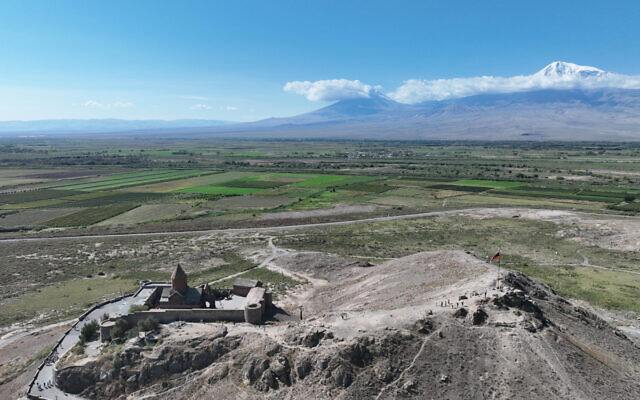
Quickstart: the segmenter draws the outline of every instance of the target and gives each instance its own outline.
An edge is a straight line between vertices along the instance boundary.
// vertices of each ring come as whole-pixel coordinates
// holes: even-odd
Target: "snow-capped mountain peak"
[[[552,78],[583,78],[602,77],[608,75],[608,72],[602,70],[594,67],[559,61],[556,61],[551,63],[536,73],[536,75]]]

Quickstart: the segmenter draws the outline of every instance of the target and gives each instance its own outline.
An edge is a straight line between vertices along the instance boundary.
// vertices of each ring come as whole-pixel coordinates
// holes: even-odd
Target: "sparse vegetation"
[[[136,207],[138,205],[121,205],[119,206],[111,206],[85,209],[74,213],[53,219],[46,222],[43,224],[52,227],[86,226],[92,225],[130,210]]]
[[[80,337],[80,341],[84,343],[85,342],[92,340],[97,333],[99,329],[99,325],[98,321],[94,320],[93,320],[88,323],[85,324],[81,329]]]
[[[133,313],[143,311],[147,311],[149,308],[150,307],[145,304],[134,304],[129,307],[129,313]]]
[[[304,141],[176,141],[170,148],[160,141],[126,141],[113,148],[89,138],[48,141],[14,139],[8,148],[0,143],[0,188],[0,228],[2,237],[57,235],[42,226],[65,228],[65,235],[180,231],[334,221],[354,218],[351,214],[316,217],[307,212],[342,205],[371,207],[357,216],[381,216],[474,207],[524,207],[583,210],[592,212],[634,214],[640,212],[640,176],[628,173],[640,170],[637,154],[639,144],[549,143],[358,142]],[[6,269],[7,285],[0,288],[1,324],[38,317],[42,323],[80,314],[83,309],[104,299],[132,292],[140,279],[166,279],[174,262],[189,259],[189,276],[194,284],[218,280],[256,265],[238,254],[247,246],[257,245],[252,239],[217,238],[209,242],[189,242],[195,236],[185,233],[167,237],[92,239],[57,242],[0,242],[0,260]],[[580,262],[577,243],[557,238],[554,224],[525,221],[471,220],[462,218],[440,223],[429,222],[423,226],[412,220],[382,225],[370,224],[367,231],[348,227],[295,232],[290,238],[279,238],[281,245],[373,257],[395,257],[424,249],[456,248],[485,253],[497,246],[514,248],[528,260],[513,265],[545,279],[557,275],[547,272],[537,258],[544,253],[546,264],[557,266],[559,272]],[[633,309],[637,306],[614,299],[623,289],[615,274],[594,286],[586,285],[593,276],[584,276],[585,285],[572,286],[567,283],[580,281],[584,268],[576,266],[575,273],[559,274],[562,279],[553,284],[571,295],[604,304]],[[635,269],[639,268],[634,252],[605,250],[582,246],[593,262]],[[278,213],[263,217],[275,211],[299,211],[301,216],[291,220],[278,219]],[[551,248],[567,248],[557,258],[549,256]],[[26,290],[26,283],[39,285],[35,291]],[[211,257],[221,261],[209,264]]]

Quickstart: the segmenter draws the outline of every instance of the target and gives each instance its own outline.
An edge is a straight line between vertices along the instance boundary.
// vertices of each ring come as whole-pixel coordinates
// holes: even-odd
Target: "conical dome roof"
[[[174,270],[172,274],[171,279],[172,281],[179,280],[186,280],[187,276],[185,272],[180,265],[179,263]]]

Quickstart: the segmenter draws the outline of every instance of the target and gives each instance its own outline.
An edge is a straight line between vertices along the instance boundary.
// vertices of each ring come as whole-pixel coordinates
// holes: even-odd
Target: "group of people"
[[[38,381],[37,386],[39,391],[41,391],[44,389],[49,389],[54,387],[54,386],[51,381],[48,381],[43,384],[45,385],[41,385]]]
[[[45,361],[45,364],[48,365],[52,365],[56,363],[58,358],[58,354],[56,350],[49,355]]]
[[[464,306],[464,301],[459,301],[455,303],[455,305],[455,307],[453,302],[452,302],[448,299],[444,300],[446,301],[441,301],[439,305],[441,307],[449,307],[453,308],[462,307]]]
[[[445,307],[449,307],[453,308],[464,307],[464,300],[468,299],[468,298],[465,293],[465,295],[459,297],[458,301],[455,302],[455,303],[447,299],[444,300],[436,303],[436,306]],[[481,294],[475,291],[471,293],[471,296],[480,296]],[[484,295],[485,300],[487,296],[487,292],[485,289],[484,294]]]

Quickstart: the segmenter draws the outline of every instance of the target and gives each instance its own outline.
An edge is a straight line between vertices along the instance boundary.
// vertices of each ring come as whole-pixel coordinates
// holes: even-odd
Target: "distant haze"
[[[0,132],[10,133],[97,132],[146,132],[167,135],[245,138],[331,138],[424,140],[428,139],[505,140],[640,140],[640,79],[567,62],[553,62],[533,75],[508,78],[485,77],[427,81],[406,81],[399,89],[387,94],[382,93],[379,87],[360,82],[341,79],[311,82],[307,81],[289,82],[283,89],[303,95],[312,101],[337,100],[333,104],[305,114],[283,118],[271,118],[249,123],[230,123],[212,120],[178,120],[170,121],[148,120],[65,120],[0,122]]]

